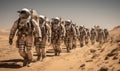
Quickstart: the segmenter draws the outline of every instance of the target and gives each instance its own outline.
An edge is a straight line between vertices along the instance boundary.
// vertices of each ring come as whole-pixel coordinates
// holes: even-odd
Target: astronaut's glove
[[[9,39],[9,44],[12,45],[13,44],[13,40],[11,39]]]

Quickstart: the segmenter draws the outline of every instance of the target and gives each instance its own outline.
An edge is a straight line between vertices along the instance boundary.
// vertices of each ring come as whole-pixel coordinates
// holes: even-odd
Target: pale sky
[[[120,25],[120,0],[0,0],[0,29],[10,29],[13,24],[13,23],[18,17],[17,9],[18,10],[22,8],[31,8],[37,10],[39,14],[47,16],[48,18],[57,17],[55,16],[61,17],[65,20],[70,19],[72,19],[74,23],[78,24],[79,25],[84,25],[89,28],[95,26],[93,25],[98,25],[102,27],[102,28],[106,28],[111,29],[116,26],[119,25]]]

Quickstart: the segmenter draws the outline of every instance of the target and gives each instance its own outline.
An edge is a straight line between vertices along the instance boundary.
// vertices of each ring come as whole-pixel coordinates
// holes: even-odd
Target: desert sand
[[[96,43],[93,45],[90,44],[90,43],[81,48],[80,46],[79,48],[79,41],[77,44],[77,48],[72,50],[71,49],[71,53],[67,53],[65,48],[64,44],[61,45],[62,51],[61,55],[59,56],[54,56],[54,53],[51,47],[47,45],[46,48],[46,56],[47,56],[43,61],[33,62],[33,65],[30,67],[22,67],[22,61],[23,61],[19,54],[18,55],[18,50],[15,46],[15,40],[14,43],[11,47],[8,43],[9,30],[0,30],[0,71],[120,71],[120,26],[118,26],[116,27],[110,31],[110,36],[109,41],[105,43],[101,46],[98,45],[98,43]],[[33,46],[32,50],[33,54],[33,58],[36,59],[36,54],[34,49],[36,49]]]

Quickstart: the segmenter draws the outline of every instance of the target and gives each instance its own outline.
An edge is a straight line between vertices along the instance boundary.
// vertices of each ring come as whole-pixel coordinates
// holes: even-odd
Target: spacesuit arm
[[[18,21],[19,20],[15,21],[10,31],[9,38],[9,39],[13,40],[13,39],[18,27]]]
[[[73,31],[74,35],[73,33],[74,37],[78,36],[76,35],[76,31],[75,27],[72,26]]]
[[[75,28],[77,29],[77,39],[80,35],[79,28]]]
[[[61,24],[62,29],[63,33],[62,31],[64,37],[65,37],[66,31],[64,25]]]
[[[34,20],[32,18],[32,22],[35,29],[35,31],[37,35],[36,37],[40,37],[41,39],[42,35],[41,30],[38,23]]]
[[[51,38],[51,29],[50,25],[46,23],[46,27],[48,32],[48,37]]]

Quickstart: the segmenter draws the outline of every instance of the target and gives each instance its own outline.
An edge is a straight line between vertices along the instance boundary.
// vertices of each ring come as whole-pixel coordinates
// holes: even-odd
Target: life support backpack
[[[73,28],[71,27],[74,27],[70,24],[69,26],[65,25],[66,33],[66,34],[73,35],[74,33],[73,32]]]
[[[40,25],[42,35],[45,36],[47,32],[47,29],[46,22],[45,22],[41,24],[39,22],[39,27]]]

